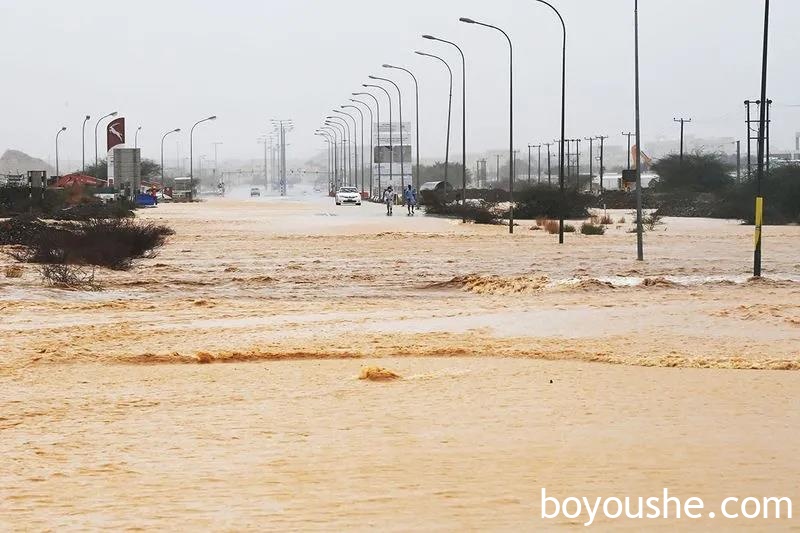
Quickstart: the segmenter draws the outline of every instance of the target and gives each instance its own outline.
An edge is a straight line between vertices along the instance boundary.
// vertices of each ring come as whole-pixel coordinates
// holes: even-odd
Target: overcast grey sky
[[[183,127],[185,132],[167,142],[167,158],[174,159],[177,139],[188,153],[188,130],[194,120],[216,113],[220,119],[195,130],[196,154],[213,155],[212,142],[221,140],[220,157],[258,158],[260,149],[255,137],[269,130],[268,118],[293,118],[298,126],[290,137],[290,157],[311,156],[323,146],[312,133],[332,107],[341,105],[369,74],[391,74],[380,66],[386,62],[408,67],[418,74],[421,86],[421,156],[443,158],[447,79],[442,65],[413,54],[415,48],[438,54],[450,60],[460,81],[457,55],[449,47],[419,38],[426,32],[461,43],[467,56],[467,152],[505,147],[507,127],[507,45],[499,33],[457,21],[461,15],[501,26],[510,34],[515,46],[515,132],[517,147],[554,139],[558,133],[560,27],[549,9],[531,0],[407,0],[399,2],[357,0],[227,1],[185,0],[121,2],[94,0],[0,0],[2,103],[0,150],[13,147],[43,158],[52,157],[55,133],[62,124],[70,128],[62,137],[62,158],[80,161],[80,127],[85,113],[94,117],[87,127],[87,158],[93,158],[93,119],[115,109],[128,119],[128,135],[140,124],[143,156],[158,159],[160,136],[169,129]],[[694,118],[686,133],[710,136],[743,136],[743,99],[758,97],[763,0],[640,0],[643,136],[647,139],[678,136],[673,116]],[[562,11],[568,27],[568,137],[608,134],[613,144],[623,144],[619,132],[633,128],[633,0],[552,0]],[[770,96],[774,101],[773,147],[791,147],[795,131],[800,131],[800,107],[781,107],[800,103],[800,41],[797,37],[800,1],[772,0]],[[455,85],[452,145],[460,152],[460,87]],[[395,71],[406,93],[404,112],[408,118],[413,110],[412,84]]]

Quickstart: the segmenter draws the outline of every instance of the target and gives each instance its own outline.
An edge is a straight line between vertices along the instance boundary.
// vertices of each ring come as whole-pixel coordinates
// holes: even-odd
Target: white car
[[[353,204],[359,206],[361,205],[362,201],[361,195],[356,187],[341,187],[335,195],[335,199],[336,205],[349,204]]]

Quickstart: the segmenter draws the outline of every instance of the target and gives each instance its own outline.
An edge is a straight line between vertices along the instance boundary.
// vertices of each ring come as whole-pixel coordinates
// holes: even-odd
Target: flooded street
[[[203,530],[328,529],[535,530],[583,523],[564,518],[542,521],[539,495],[542,488],[560,496],[648,496],[665,488],[682,497],[698,496],[714,506],[727,496],[787,496],[800,501],[796,455],[800,377],[800,227],[765,227],[765,280],[750,281],[752,228],[721,220],[671,219],[645,237],[646,262],[637,264],[629,212],[612,212],[617,223],[603,236],[567,235],[566,245],[523,220],[511,237],[503,226],[477,226],[429,217],[383,216],[381,206],[335,207],[330,199],[211,199],[202,204],[166,204],[139,215],[171,226],[177,232],[155,258],[141,260],[130,272],[98,271],[102,292],[79,292],[45,288],[29,265],[21,278],[0,278],[0,503],[0,530],[173,529]],[[386,366],[403,378],[392,383],[357,380],[362,365]],[[641,530],[642,521],[599,521],[600,526]],[[724,524],[753,530],[787,522],[743,521]],[[706,529],[712,521],[680,522],[681,529]]]

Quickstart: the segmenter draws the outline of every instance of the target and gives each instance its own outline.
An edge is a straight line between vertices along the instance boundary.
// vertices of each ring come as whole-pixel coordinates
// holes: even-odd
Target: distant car
[[[252,187],[250,191],[250,197],[259,197],[261,196],[261,192],[259,187]]]
[[[335,195],[335,199],[336,205],[348,204],[352,204],[360,206],[362,202],[362,199],[358,189],[355,187],[341,187]]]

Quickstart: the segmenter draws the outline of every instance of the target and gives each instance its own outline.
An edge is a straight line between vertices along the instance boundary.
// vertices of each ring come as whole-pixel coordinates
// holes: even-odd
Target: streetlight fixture
[[[360,108],[354,105],[342,105],[341,108],[350,108],[355,109],[358,113],[360,117],[361,121],[361,159],[360,157],[361,165],[361,185],[360,190],[362,194],[365,189],[365,182],[364,151],[364,117],[363,113]]]
[[[67,130],[67,126],[63,126],[56,134],[55,143],[55,151],[56,173],[56,177],[60,177],[59,168],[59,146],[58,141],[60,134]]]
[[[189,155],[190,163],[190,199],[194,201],[194,190],[193,167],[193,132],[196,126],[204,122],[216,120],[216,115],[215,115],[199,120],[191,127],[190,132],[190,157]]]
[[[466,198],[466,74],[465,57],[462,49],[456,43],[427,34],[421,37],[430,40],[438,41],[455,47],[461,56],[462,64],[462,204],[464,206]],[[466,221],[465,217],[462,217],[462,222]]]
[[[395,82],[390,79],[370,75],[369,79],[384,81],[394,86],[397,91],[398,95],[399,121],[400,152],[401,180],[401,190],[405,190],[404,176],[405,178],[404,167],[404,154],[403,131],[402,106],[402,98],[400,88]],[[392,164],[394,160],[394,152],[392,149]]]
[[[90,115],[85,115],[82,125],[82,172],[86,173],[85,172],[85,127],[86,123],[91,119]]]
[[[419,131],[420,127],[419,120],[419,90],[418,81],[415,75],[409,70],[405,68],[384,63],[383,68],[395,69],[403,71],[409,74],[414,81],[415,89],[415,128],[416,144],[415,148],[416,160],[416,188],[419,192],[419,178],[420,174],[419,157]]]
[[[353,175],[351,158],[352,138],[349,126],[346,120],[338,116],[329,116],[325,118],[328,119],[330,125],[337,125],[342,128],[343,148],[346,150],[345,159],[343,163],[343,169],[346,174],[346,184],[350,186],[353,182]],[[334,120],[340,121],[342,122],[333,122]]]
[[[449,152],[450,144],[451,119],[452,101],[453,74],[450,66],[444,59],[439,56],[421,51],[415,51],[415,53],[421,56],[430,57],[438,60],[444,64],[448,71],[449,77],[448,113],[446,132],[445,168],[444,179],[445,183],[448,183]]]
[[[387,97],[389,110],[389,145],[391,154],[389,167],[390,173],[389,171],[390,184],[393,184],[393,152],[392,117],[392,106],[391,97],[388,91],[383,86],[372,84],[362,84],[363,87],[368,88],[375,88],[379,89],[385,93]],[[378,188],[381,189],[381,185],[380,180],[381,176],[379,171],[379,179]],[[378,130],[378,135],[380,138],[380,124]]]
[[[100,122],[106,118],[115,117],[119,112],[115,111],[103,116],[96,122],[95,129],[95,168],[99,165],[98,139],[98,127]]]
[[[358,186],[358,178],[359,174],[358,169],[359,154],[358,147],[358,132],[357,123],[355,117],[348,113],[339,109],[334,109],[333,112],[347,117],[351,119],[353,124],[353,134],[351,138],[353,145],[354,154],[353,157],[353,164],[354,170],[353,179],[351,183],[352,186]],[[362,132],[362,139],[363,137],[363,130]],[[362,151],[363,149],[363,143],[362,145]],[[362,182],[363,180],[363,174],[362,176]]]
[[[533,0],[549,7],[555,13],[559,19],[562,27],[563,36],[562,47],[562,69],[561,92],[561,134],[559,152],[559,183],[561,199],[561,208],[559,211],[559,243],[564,244],[564,220],[565,198],[564,175],[564,154],[565,132],[565,91],[566,69],[566,48],[567,34],[564,20],[560,13],[552,4],[545,0]]]
[[[349,101],[363,105],[369,113],[370,119],[370,146],[369,157],[370,181],[369,179],[370,187],[370,197],[372,196],[373,176],[373,168],[372,159],[374,152],[373,137],[374,133],[373,128],[373,114],[371,106],[365,102],[357,99],[349,99]],[[363,175],[363,155],[364,151],[362,146],[362,177]],[[363,112],[362,114],[362,129],[363,127]],[[362,190],[364,189],[364,185],[362,181]],[[356,107],[359,111],[361,109]]]
[[[505,31],[493,25],[477,21],[462,16],[459,20],[465,23],[478,25],[493,29],[503,34],[508,42],[509,48],[509,193],[510,197],[509,220],[509,233],[513,235],[514,219],[514,201],[513,192],[515,172],[514,173],[515,161],[513,146],[513,48],[511,39]]]
[[[375,102],[376,110],[375,122],[377,123],[378,130],[375,140],[379,145],[380,137],[380,107],[378,99],[372,93],[366,92],[355,92],[350,94],[354,96],[368,96]],[[374,146],[371,145],[370,164],[370,193],[371,197],[374,196],[374,187],[372,171],[374,164],[375,157]],[[381,182],[381,165],[378,163],[378,187],[380,190]]]
[[[135,139],[134,148],[138,148],[138,137],[139,131],[143,130],[142,129],[142,126],[138,126],[135,132]]]
[[[335,191],[339,186],[339,159],[340,155],[337,141],[339,134],[339,130],[326,122],[320,129],[324,132],[329,133],[333,139],[333,190]]]
[[[180,132],[181,131],[180,127],[167,132],[162,136],[161,141],[161,185],[163,190],[165,183],[164,158],[164,141],[167,136],[171,134]]]

